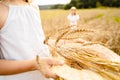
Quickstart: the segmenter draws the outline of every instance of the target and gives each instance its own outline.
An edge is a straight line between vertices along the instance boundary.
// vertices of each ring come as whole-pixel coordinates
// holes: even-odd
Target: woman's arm
[[[18,61],[14,61],[10,60],[12,61],[8,60],[0,60],[0,75],[10,75],[24,72],[35,70],[35,66],[34,68],[35,64],[35,61],[33,60],[24,60]]]
[[[21,73],[29,71],[38,70],[46,77],[49,78],[56,78],[57,77],[56,74],[55,74],[50,70],[50,66],[55,65],[60,65],[64,64],[64,63],[58,60],[51,58],[41,58],[39,61],[40,65],[39,67],[35,59],[33,60],[23,60],[19,61],[5,60],[0,60],[0,75],[9,75]]]

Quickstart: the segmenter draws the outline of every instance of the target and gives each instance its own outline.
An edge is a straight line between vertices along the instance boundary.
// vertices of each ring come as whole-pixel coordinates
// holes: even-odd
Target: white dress
[[[36,54],[38,54],[42,57],[50,56],[49,55],[49,50],[47,46],[43,43],[45,38],[44,35],[41,24],[40,16],[39,16],[40,14],[36,12],[36,11],[31,4],[27,5],[19,5],[21,6],[13,5],[9,5],[9,11],[7,19],[3,27],[0,31],[0,47],[1,51],[0,54],[2,54],[6,60],[27,60],[35,58]],[[30,71],[28,72],[22,73],[14,75],[4,76],[0,76],[0,80],[46,80],[41,74],[39,71]]]
[[[68,18],[71,28],[72,29],[77,28],[77,22],[79,19],[79,15],[77,14],[75,15],[69,14],[67,18]]]

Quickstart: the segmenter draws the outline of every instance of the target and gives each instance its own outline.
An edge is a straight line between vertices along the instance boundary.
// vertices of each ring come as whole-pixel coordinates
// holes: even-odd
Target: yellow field
[[[91,34],[91,33],[88,32],[87,31],[85,35],[76,34],[74,35],[79,35],[79,37],[83,38],[90,41],[95,42],[102,43],[106,45],[106,46],[119,54],[120,54],[120,8],[107,8],[103,9],[82,9],[78,10],[78,14],[80,15],[80,19],[78,23],[79,23],[78,26],[79,29],[83,29],[92,30],[95,32]],[[59,29],[62,29],[68,27],[67,15],[69,14],[69,10],[41,10],[41,16],[43,28],[46,36],[50,36],[49,35],[57,33]]]

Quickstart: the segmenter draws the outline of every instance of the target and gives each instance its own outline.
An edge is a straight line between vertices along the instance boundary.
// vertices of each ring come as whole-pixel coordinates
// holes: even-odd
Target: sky
[[[49,5],[62,4],[66,4],[70,2],[72,0],[33,0],[34,5],[35,4],[42,5]]]

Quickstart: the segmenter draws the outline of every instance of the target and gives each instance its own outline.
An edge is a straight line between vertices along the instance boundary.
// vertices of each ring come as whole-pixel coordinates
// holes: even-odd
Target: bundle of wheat
[[[87,31],[92,32],[89,30],[79,30],[71,31],[65,30],[67,31],[63,31],[55,40],[52,40],[52,44],[51,49],[52,47],[52,52],[55,54],[57,54],[57,58],[59,56],[65,59],[67,65],[71,66],[70,67],[66,66],[58,67],[53,67],[52,69],[57,75],[61,77],[60,80],[88,80],[86,79],[93,80],[120,80],[120,56],[115,53],[107,48],[97,43],[85,41],[84,43],[73,43],[75,42],[68,43],[70,42],[63,44],[65,43],[60,44],[63,38],[69,39],[67,36],[70,34],[75,33]],[[50,47],[49,41],[48,43],[46,42]],[[84,75],[84,79],[83,77]],[[74,68],[71,68],[72,67]]]
[[[120,57],[114,53],[114,54],[109,53],[105,53],[110,55],[115,58],[117,59],[112,59],[108,56],[105,55],[105,57],[103,53],[100,53],[91,49],[85,48],[81,48],[81,46],[72,46],[72,43],[71,46],[62,46],[58,48],[57,47],[57,51],[56,49],[57,53],[64,57],[67,60],[65,61],[69,61],[70,65],[69,65],[70,67],[72,63],[72,67],[81,69],[79,68],[84,69],[88,69],[96,73],[97,74],[98,74],[104,78],[108,80],[120,80]]]

